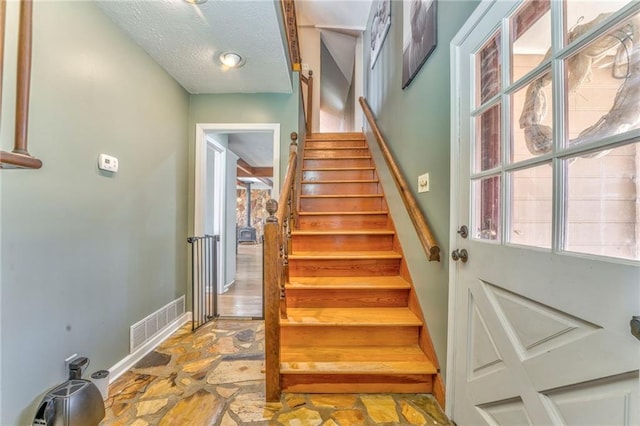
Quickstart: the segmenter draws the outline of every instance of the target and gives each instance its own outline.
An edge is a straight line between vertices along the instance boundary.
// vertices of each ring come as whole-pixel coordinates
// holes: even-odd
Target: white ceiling
[[[285,41],[280,26],[280,6],[273,0],[211,0],[197,6],[181,0],[98,0],[99,7],[180,84],[190,93],[253,93],[257,92],[292,93],[291,75],[285,54]],[[246,62],[240,69],[227,69],[217,60],[221,52],[235,51],[245,58]]]
[[[306,26],[312,25],[320,29],[329,29],[346,31],[353,30],[357,33],[365,30],[371,7],[372,0],[297,0],[296,5],[298,24]]]
[[[273,137],[271,133],[259,132],[252,132],[250,133],[230,133],[228,139],[228,148],[237,155],[253,167],[273,167]]]

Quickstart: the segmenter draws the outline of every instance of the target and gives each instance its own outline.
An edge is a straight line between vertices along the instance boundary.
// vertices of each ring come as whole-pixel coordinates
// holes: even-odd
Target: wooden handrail
[[[301,61],[297,28],[297,23],[295,5],[294,0],[281,0],[283,14],[289,54],[292,65],[292,71],[301,71]]]
[[[301,88],[301,93],[303,105],[303,109],[305,118],[305,126],[307,135],[311,135],[312,132],[313,120],[313,71],[309,69],[308,73],[308,77],[300,72]],[[306,85],[306,91],[304,89],[303,85]],[[306,99],[305,98],[304,93],[306,92]]]
[[[266,207],[269,214],[264,229],[263,266],[264,272],[265,334],[265,349],[266,397],[267,401],[279,401],[281,392],[280,377],[280,318],[287,318],[285,292],[285,284],[288,280],[288,254],[291,249],[291,232],[295,221],[297,204],[296,200],[295,181],[297,173],[297,143],[298,135],[294,131],[291,135],[291,143],[286,176],[279,199],[279,203],[272,199],[268,200]]]
[[[42,161],[30,155],[27,149],[27,140],[29,104],[32,49],[32,25],[33,5],[32,0],[21,0],[20,5],[18,43],[17,70],[16,107],[14,148],[12,152],[0,151],[0,168],[17,168],[38,169],[42,167]],[[6,15],[5,0],[2,0],[2,34],[4,32]],[[4,45],[4,33],[1,45]],[[4,53],[1,47],[0,53]]]
[[[380,130],[373,114],[366,100],[361,96],[359,100],[368,122],[378,143],[392,175],[396,185],[418,235],[420,241],[430,262],[431,261],[440,261],[440,249],[434,236],[411,191],[399,168],[396,163]]]

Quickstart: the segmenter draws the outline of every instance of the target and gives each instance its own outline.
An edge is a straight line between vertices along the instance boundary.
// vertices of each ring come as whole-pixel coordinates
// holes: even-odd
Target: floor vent
[[[132,353],[159,332],[168,326],[185,313],[185,296],[181,296],[135,324],[130,327],[130,353]]]

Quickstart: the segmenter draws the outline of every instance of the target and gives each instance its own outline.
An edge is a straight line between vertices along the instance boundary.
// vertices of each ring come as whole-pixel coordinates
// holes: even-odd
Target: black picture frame
[[[402,90],[410,85],[424,64],[437,46],[437,0],[403,0],[403,49],[402,72]]]

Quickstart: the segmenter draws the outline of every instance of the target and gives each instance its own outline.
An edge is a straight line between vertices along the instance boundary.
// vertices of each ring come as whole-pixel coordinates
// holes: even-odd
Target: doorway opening
[[[196,154],[194,208],[194,235],[205,235],[212,233],[219,236],[216,264],[217,284],[215,294],[208,295],[214,302],[216,316],[254,318],[264,318],[262,279],[262,245],[263,225],[266,218],[265,200],[278,196],[280,172],[279,168],[280,148],[280,125],[276,123],[251,124],[196,124]]]

